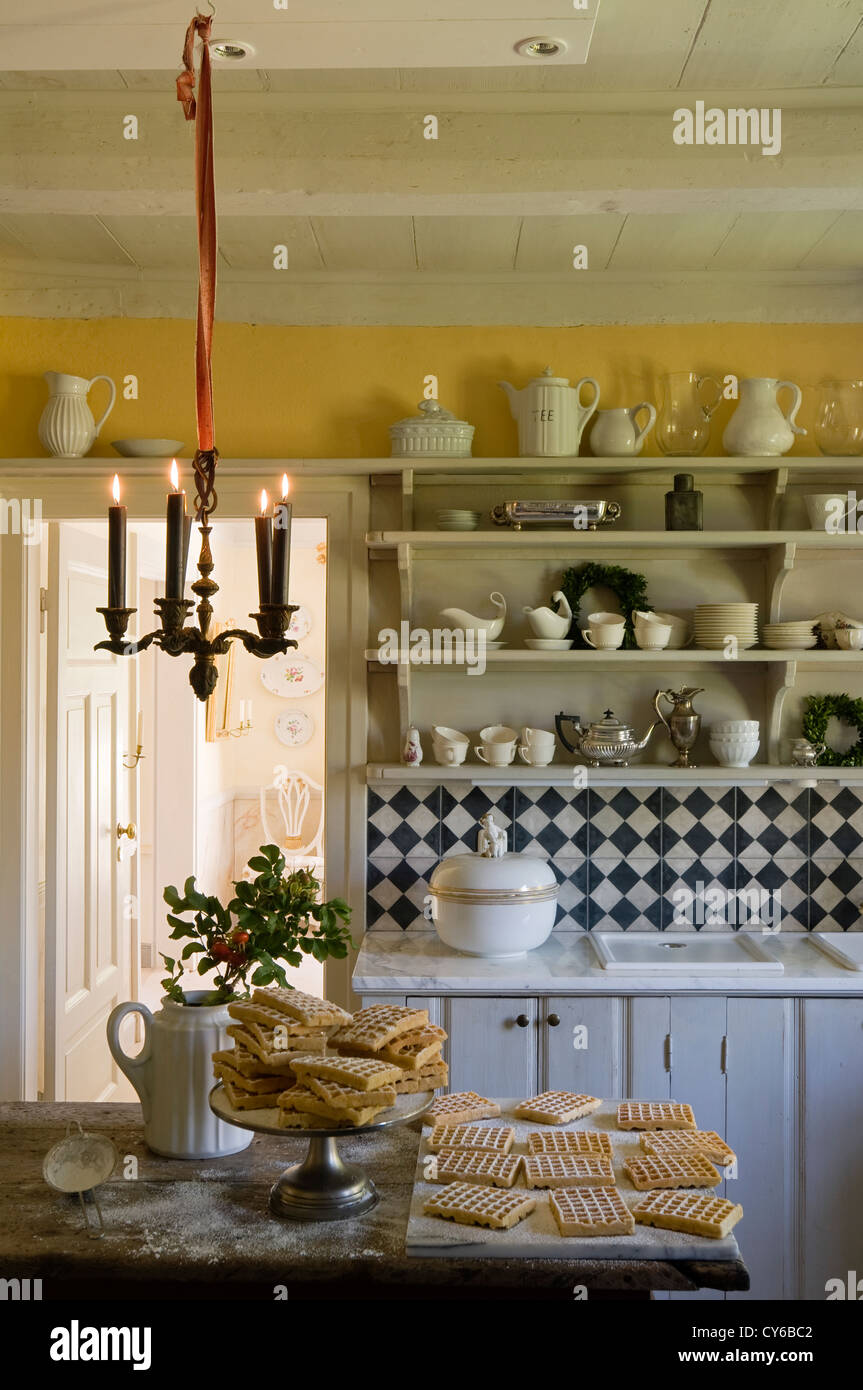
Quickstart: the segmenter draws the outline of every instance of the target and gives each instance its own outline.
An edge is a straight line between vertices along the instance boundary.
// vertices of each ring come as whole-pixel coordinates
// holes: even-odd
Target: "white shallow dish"
[[[184,447],[184,442],[174,440],[162,439],[130,438],[121,440],[112,441],[112,447],[121,457],[140,458],[169,458],[178,455]]]
[[[612,933],[592,932],[588,934],[600,964],[607,971],[612,973],[717,975],[752,974],[775,975],[784,973],[784,966],[767,952],[758,935],[743,931],[725,932],[664,932],[658,933]]]
[[[310,715],[303,711],[285,710],[276,717],[274,728],[277,737],[282,744],[289,747],[301,747],[308,743],[314,735],[315,725]]]
[[[324,673],[314,661],[293,651],[283,654],[279,654],[266,661],[260,674],[262,683],[270,693],[286,698],[299,698],[316,693],[324,683]]]
[[[525,639],[525,646],[532,650],[545,651],[560,651],[572,649],[573,644],[573,639],[541,639],[537,638],[529,639]]]

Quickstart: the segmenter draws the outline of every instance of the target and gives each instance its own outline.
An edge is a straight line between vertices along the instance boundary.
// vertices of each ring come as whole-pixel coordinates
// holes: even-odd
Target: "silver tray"
[[[621,504],[612,501],[592,499],[588,500],[526,500],[508,501],[495,506],[490,514],[495,524],[519,530],[525,525],[540,524],[594,531],[598,526],[612,524],[621,516]]]

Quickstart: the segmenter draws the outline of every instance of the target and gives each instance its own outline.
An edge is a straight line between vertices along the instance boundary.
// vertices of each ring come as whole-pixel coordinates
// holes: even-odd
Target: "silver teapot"
[[[601,720],[582,727],[579,716],[560,712],[555,717],[557,732],[564,746],[571,752],[582,755],[592,767],[609,766],[626,767],[634,755],[643,751],[660,719],[654,721],[640,740],[636,736],[632,726],[617,719],[609,708]],[[564,734],[561,724],[565,721],[571,724],[574,743]]]

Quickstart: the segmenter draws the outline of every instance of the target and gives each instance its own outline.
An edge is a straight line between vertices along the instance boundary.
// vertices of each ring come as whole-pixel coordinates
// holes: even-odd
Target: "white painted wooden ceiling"
[[[440,67],[428,42],[409,66],[382,65],[380,46],[351,47],[354,25],[382,34],[397,17],[415,36],[427,31],[428,0],[294,0],[261,23],[253,61],[215,70],[221,316],[271,322],[575,322],[738,317],[863,318],[863,10],[858,0],[601,0],[587,62],[505,60],[471,43],[471,24],[528,24],[523,33],[555,33],[574,14],[570,0],[452,0],[434,12],[461,30],[458,50]],[[0,0],[2,61],[41,38],[39,68],[0,71],[0,312],[155,315],[193,312],[195,254],[190,133],[172,96],[176,68],[146,66],[128,18],[172,33],[178,51],[186,15],[173,0],[126,6],[33,0],[34,18],[22,25],[20,0]],[[742,148],[680,149],[670,139],[673,110],[701,98],[714,105],[782,106],[784,147],[776,159]],[[217,1],[217,34],[243,39],[266,7],[256,0]],[[319,28],[317,54],[300,46],[291,57],[275,35]],[[122,141],[122,120],[130,112],[140,120],[137,142]],[[572,271],[573,245],[589,248],[589,272]],[[439,116],[439,140],[421,138],[426,113]],[[44,45],[58,27],[68,36],[62,54]],[[274,246],[288,247],[289,269],[273,269]],[[109,65],[118,34],[127,39],[121,64]]]

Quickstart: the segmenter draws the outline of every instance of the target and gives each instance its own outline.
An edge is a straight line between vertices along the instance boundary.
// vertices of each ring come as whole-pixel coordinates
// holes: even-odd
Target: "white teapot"
[[[548,366],[540,376],[531,380],[525,388],[518,390],[505,380],[497,383],[507,394],[512,415],[518,424],[519,455],[523,457],[578,456],[582,433],[598,407],[601,389],[594,378],[585,375],[572,387],[568,379],[554,376]],[[593,387],[594,397],[588,406],[581,405],[581,389],[586,383]]]

